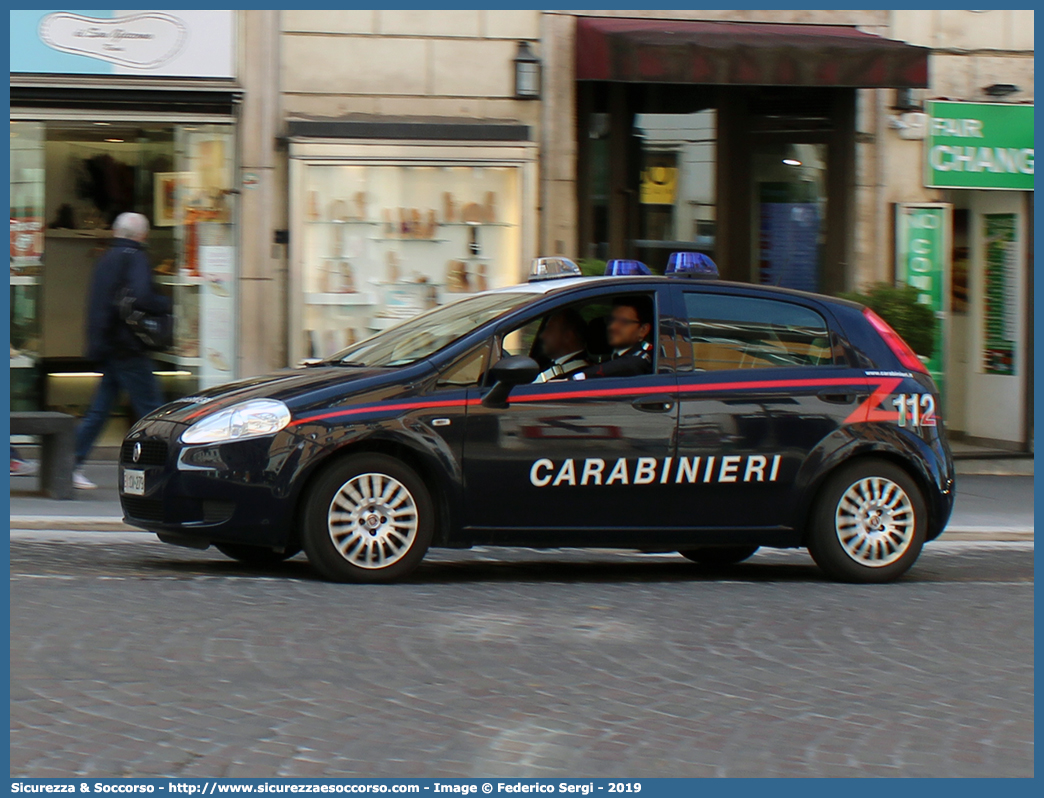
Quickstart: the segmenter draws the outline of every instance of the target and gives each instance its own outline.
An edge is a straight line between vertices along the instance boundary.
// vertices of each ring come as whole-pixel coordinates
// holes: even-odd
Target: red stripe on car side
[[[827,379],[775,380],[713,383],[676,386],[645,386],[638,388],[588,389],[582,390],[548,392],[516,396],[511,401],[520,403],[591,398],[625,396],[636,396],[661,393],[679,394],[732,390],[847,386],[867,386],[868,382],[866,378],[831,378]],[[479,399],[405,402],[385,405],[369,405],[302,418],[290,422],[292,426],[339,417],[357,415],[362,413],[471,406],[479,404]]]
[[[867,399],[845,420],[845,424],[860,422],[871,422],[875,421],[898,422],[899,411],[880,410],[880,406],[903,380],[903,378],[891,378],[879,382],[876,388]]]
[[[312,416],[292,421],[289,426],[293,426],[337,417],[355,415],[368,412],[386,412],[390,411],[423,409],[441,407],[458,407],[476,403],[479,400],[470,400],[461,399],[446,401],[409,402],[384,405],[369,405]]]

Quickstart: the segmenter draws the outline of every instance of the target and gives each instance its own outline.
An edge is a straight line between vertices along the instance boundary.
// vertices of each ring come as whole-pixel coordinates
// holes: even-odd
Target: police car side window
[[[790,302],[753,297],[707,293],[685,292],[685,300],[693,352],[694,369],[698,371],[829,365],[834,363],[829,329],[824,319],[816,311]]]
[[[437,387],[443,388],[460,387],[468,387],[478,384],[479,380],[488,368],[491,341],[487,340],[482,344],[452,363],[438,378]]]

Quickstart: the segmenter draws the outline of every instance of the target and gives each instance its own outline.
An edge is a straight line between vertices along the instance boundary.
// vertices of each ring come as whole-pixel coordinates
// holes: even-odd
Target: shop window
[[[85,312],[94,265],[111,240],[111,225],[120,212],[142,212],[152,224],[147,249],[157,288],[173,297],[176,324],[174,349],[153,355],[164,396],[171,399],[233,379],[235,318],[234,141],[232,125],[204,124],[127,123],[100,117],[95,121],[12,122],[12,260],[12,375],[24,366],[27,379],[13,379],[12,402],[82,414],[99,378],[85,359]],[[107,444],[122,436],[132,419],[126,407],[124,417],[111,424],[100,443]],[[42,386],[42,395],[30,397],[28,385]],[[15,236],[28,225],[35,226],[32,236]]]
[[[689,321],[695,371],[701,371],[834,365],[829,331],[823,318],[813,310],[788,302],[730,295],[686,292],[685,301]]]
[[[38,315],[39,291],[44,251],[44,130],[42,122],[12,121],[10,128],[10,225],[10,349],[11,399],[13,411],[38,409],[37,383],[37,366],[40,350],[40,331]]]
[[[466,295],[516,283],[521,270],[521,180],[519,167],[488,165],[341,163],[305,163],[294,194],[295,216],[302,224],[295,257],[301,293],[295,298],[300,326],[291,345],[296,357],[324,357],[425,310]]]

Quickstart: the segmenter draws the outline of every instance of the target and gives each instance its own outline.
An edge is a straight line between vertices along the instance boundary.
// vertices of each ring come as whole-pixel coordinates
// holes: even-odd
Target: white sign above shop
[[[11,73],[146,75],[168,77],[234,78],[234,48],[235,12],[231,10],[120,10],[84,12],[35,10],[31,11],[11,11]]]

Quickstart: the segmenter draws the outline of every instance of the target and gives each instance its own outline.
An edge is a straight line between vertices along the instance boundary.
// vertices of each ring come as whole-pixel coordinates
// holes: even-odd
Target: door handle
[[[818,398],[825,402],[837,404],[852,404],[855,400],[855,393],[842,393],[827,391],[818,392]]]
[[[673,409],[675,403],[672,397],[665,395],[653,395],[655,396],[635,398],[631,403],[634,408],[644,412],[655,412],[659,413],[668,412]]]

